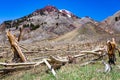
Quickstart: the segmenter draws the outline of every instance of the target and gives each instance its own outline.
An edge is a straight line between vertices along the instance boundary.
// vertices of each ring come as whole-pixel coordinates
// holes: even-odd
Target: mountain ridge
[[[33,12],[30,14],[20,18],[13,20],[5,21],[1,24],[0,31],[2,32],[6,30],[7,29],[9,29],[18,36],[19,34],[19,28],[22,27],[24,28],[23,33],[23,40],[31,39],[33,38],[37,40],[43,40],[55,38],[59,38],[59,37],[68,33],[68,34],[78,28],[82,33],[83,31],[79,29],[84,29],[83,28],[83,26],[86,26],[87,32],[84,32],[84,34],[89,34],[89,32],[92,33],[91,35],[95,36],[94,34],[99,35],[99,32],[102,32],[104,34],[110,34],[108,35],[118,34],[120,31],[119,26],[120,26],[119,22],[120,24],[119,18],[120,20],[120,12],[115,13],[114,15],[109,17],[101,22],[96,21],[90,17],[88,16],[81,18],[75,15],[71,12],[64,9],[60,10],[53,6],[49,5],[50,6],[45,6],[44,8],[38,9]],[[92,26],[92,27],[88,27],[90,26]],[[94,29],[92,29],[93,26]],[[97,32],[94,31],[98,30],[97,31]],[[88,25],[89,23],[89,26]]]

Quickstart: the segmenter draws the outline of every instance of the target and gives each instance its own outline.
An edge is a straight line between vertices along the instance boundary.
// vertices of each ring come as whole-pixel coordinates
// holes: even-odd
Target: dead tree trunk
[[[14,57],[12,61],[15,62],[26,62],[27,61],[24,55],[21,50],[21,49],[18,44],[18,42],[14,36],[9,32],[11,31],[7,31],[7,34],[11,47],[14,54]]]
[[[19,32],[20,30],[20,33],[18,37],[18,43],[22,38],[23,27],[20,27]]]

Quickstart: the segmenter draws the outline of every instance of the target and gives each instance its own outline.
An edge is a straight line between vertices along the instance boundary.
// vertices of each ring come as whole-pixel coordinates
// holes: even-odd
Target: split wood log
[[[17,43],[18,43],[16,39],[10,32],[11,31],[7,31],[7,35],[10,43],[11,45],[12,50],[14,53],[14,61],[17,56],[18,59],[19,57],[21,62],[26,62],[27,61],[19,46]]]
[[[54,76],[56,76],[56,72],[55,71],[52,67],[45,58],[44,60],[43,58],[43,60],[48,67],[50,69]]]

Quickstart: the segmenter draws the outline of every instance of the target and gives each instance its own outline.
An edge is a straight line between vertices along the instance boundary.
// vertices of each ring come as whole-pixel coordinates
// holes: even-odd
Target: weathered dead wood
[[[68,56],[64,57],[61,57],[57,56],[59,57],[50,56],[51,63],[55,63],[62,64],[60,63],[64,64],[68,62],[69,62]],[[87,55],[85,54],[80,54],[72,56],[74,58],[76,58],[81,57]]]
[[[0,66],[10,67],[11,65],[12,67],[19,66],[26,66],[39,64],[45,63],[42,61],[38,61],[40,62],[31,62],[19,63],[0,63]]]
[[[69,56],[65,57],[58,57],[50,56],[49,59],[43,59],[43,61],[37,62],[32,62],[18,63],[0,63],[0,65],[8,67],[12,66],[10,67],[15,67],[10,69],[9,68],[1,70],[0,71],[1,72],[7,72],[5,71],[10,72],[11,70],[15,71],[15,68],[17,70],[18,69],[19,71],[19,67],[23,67],[21,68],[25,67],[25,68],[29,66],[33,66],[34,67],[39,65],[45,63],[52,72],[54,76],[56,75],[55,70],[54,72],[54,68],[53,70],[55,64],[56,67],[56,64],[60,66],[62,66],[63,63],[66,63],[70,61],[66,58]],[[80,65],[81,66],[83,66],[91,63],[95,61],[93,60],[86,62]],[[78,54],[80,55],[75,55],[72,57],[76,58],[81,57],[86,55],[87,54]],[[89,52],[87,53],[91,53],[94,54],[95,52],[95,55],[99,53],[98,52],[90,51],[86,51],[86,52],[84,50],[83,53],[85,52],[85,53]],[[51,66],[49,63],[54,64]],[[53,66],[53,68],[51,67]]]
[[[87,62],[81,64],[80,66],[84,66],[91,63],[95,63],[97,61],[101,59],[105,56],[107,55],[105,53],[99,56],[97,57],[99,58],[95,58]]]
[[[101,55],[97,52],[91,51],[81,51],[81,53],[93,54],[94,55],[99,56]]]
[[[11,72],[12,72],[20,70],[25,70],[23,69],[27,70],[32,68],[36,68],[34,67],[41,65],[39,64],[44,64],[44,61],[39,61],[41,62],[36,62],[22,63],[0,63],[0,65],[5,66],[5,68],[0,69],[0,74],[4,73],[5,74]]]
[[[98,57],[98,58],[93,59],[93,61],[102,60],[103,58],[104,57],[108,54],[105,53],[99,56]]]
[[[103,63],[105,67],[104,71],[105,73],[109,73],[110,72],[112,68],[110,64],[106,63],[103,59],[102,62]]]
[[[18,43],[22,38],[23,26],[21,26],[19,30],[20,32],[19,36],[18,37]]]
[[[28,66],[24,66],[16,67],[12,67],[0,69],[0,74],[7,74],[7,73],[16,71],[23,70],[27,70],[35,67],[30,65]]]
[[[18,43],[16,39],[10,32],[11,31],[7,31],[7,35],[10,43],[11,45],[12,50],[14,53],[14,60],[17,56],[17,59],[19,57],[21,62],[26,62],[27,61],[19,46],[17,43]]]
[[[98,48],[91,51],[95,52],[102,52],[106,51],[106,47],[102,47],[104,48]]]
[[[43,58],[43,60],[48,67],[50,69],[54,76],[56,76],[56,72],[55,71],[52,67],[45,58],[44,60]]]
[[[50,56],[51,59],[52,58],[56,59],[56,57],[59,61],[60,63],[60,61],[65,59],[66,61],[68,56],[66,57],[67,56],[63,57],[56,56],[58,57]],[[48,56],[43,56],[45,57],[39,57],[31,59],[32,60],[37,60],[47,58],[49,58]],[[86,55],[87,54],[79,54],[77,55],[73,55],[74,58],[82,57]],[[29,52],[29,51],[28,50],[28,52]],[[33,52],[34,52],[34,51],[33,50]],[[37,54],[37,51],[36,52]],[[54,60],[53,59],[53,61],[54,61]],[[62,62],[61,61],[61,63],[62,63]]]
[[[53,56],[50,56],[51,62],[54,63],[61,63],[59,64],[63,63],[67,63],[69,60],[67,58],[63,58],[57,57],[57,58]]]
[[[51,63],[64,64],[69,62],[68,56],[64,57],[58,57],[60,56],[54,57],[55,56],[50,56],[51,62]],[[81,57],[87,55],[85,54],[81,54],[72,56],[74,58],[76,58]]]
[[[106,47],[102,47],[104,48],[98,48],[91,51],[79,51],[82,53],[92,54],[97,56],[104,55],[102,54],[106,52]]]
[[[79,55],[75,55],[72,57],[76,58],[81,57],[87,55],[85,54],[77,54]]]

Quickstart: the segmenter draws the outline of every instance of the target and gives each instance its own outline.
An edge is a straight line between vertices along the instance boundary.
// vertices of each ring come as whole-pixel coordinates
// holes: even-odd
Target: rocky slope
[[[103,28],[103,29],[111,34],[117,34],[115,33],[119,34],[120,32],[120,11],[117,12],[111,16],[102,21],[99,25],[99,27]]]
[[[120,31],[120,20],[119,22],[120,16],[120,12],[115,13],[114,15],[108,18],[101,22],[98,22],[87,16],[82,18],[80,18],[72,13],[73,12],[68,11],[64,9],[60,10],[53,6],[46,6],[45,8],[39,9],[28,15],[20,18],[18,19],[13,20],[5,21],[1,24],[0,30],[1,34],[0,36],[3,36],[2,34],[4,33],[4,37],[5,36],[5,32],[4,32],[6,29],[10,29],[17,37],[19,34],[19,28],[22,27],[24,28],[22,35],[23,35],[22,38],[23,36],[22,40],[26,42],[38,41],[55,39],[59,38],[58,39],[62,38],[60,37],[66,35],[65,39],[69,37],[73,40],[85,40],[82,38],[89,39],[92,37],[97,36],[103,34],[108,35],[109,32],[110,36],[112,34],[119,33]],[[82,35],[86,36],[81,38],[80,36],[84,36]],[[5,38],[3,37],[4,38],[0,40],[5,40]],[[72,35],[67,35],[70,34]],[[71,36],[73,37],[70,37]]]

